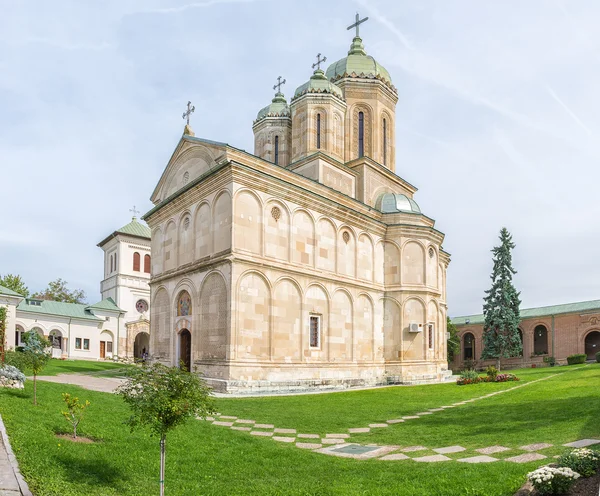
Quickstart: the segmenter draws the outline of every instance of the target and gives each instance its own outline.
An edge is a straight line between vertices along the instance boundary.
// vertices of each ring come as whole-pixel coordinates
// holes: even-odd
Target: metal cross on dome
[[[364,22],[365,22],[370,18],[366,17],[364,19],[360,19],[360,17],[358,13],[357,14],[356,12],[355,23],[351,25],[346,29],[349,30],[353,28],[356,28],[356,37],[359,37],[359,25]]]
[[[280,89],[282,85],[286,83],[286,81],[284,78],[283,81],[281,76],[280,75],[277,79],[277,84],[273,86],[274,91],[276,89],[278,93],[280,93]]]
[[[320,70],[320,64],[326,61],[327,59],[326,57],[320,58],[321,57],[321,53],[318,53],[317,58],[317,62],[312,65],[313,70],[316,66],[318,70],[319,68]]]
[[[134,204],[133,209],[128,210],[133,213],[133,216],[135,219],[140,212],[137,210],[135,205]]]
[[[191,106],[191,101],[188,101],[187,106],[187,111],[183,113],[182,118],[185,119],[186,119],[186,124],[189,126],[190,115],[195,111],[195,106]]]

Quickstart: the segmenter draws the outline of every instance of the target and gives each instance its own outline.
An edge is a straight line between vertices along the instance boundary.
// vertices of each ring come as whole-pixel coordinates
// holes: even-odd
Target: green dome
[[[326,77],[333,82],[344,77],[376,78],[382,80],[391,86],[393,81],[387,70],[381,65],[371,56],[367,55],[361,37],[355,37],[353,41],[347,56],[330,65],[326,72]]]
[[[421,213],[420,209],[417,203],[412,199],[403,194],[386,193],[379,198],[375,207],[383,213],[395,213],[399,212],[410,213]]]
[[[275,96],[270,104],[259,111],[256,118],[255,122],[267,117],[290,117],[290,110],[286,100],[284,96],[281,92],[277,92]]]
[[[326,93],[331,94],[343,100],[343,93],[341,89],[327,78],[323,70],[317,68],[314,72],[309,81],[297,88],[291,101],[307,93]]]

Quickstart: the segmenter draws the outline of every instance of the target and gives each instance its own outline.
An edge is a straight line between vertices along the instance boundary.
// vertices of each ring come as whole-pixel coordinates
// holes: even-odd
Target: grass
[[[42,371],[40,375],[47,376],[54,376],[58,374],[73,373],[87,374],[97,376],[112,377],[121,375],[125,375],[128,368],[132,367],[132,365],[107,361],[68,360],[51,359]]]
[[[527,464],[497,463],[476,465],[454,463],[422,464],[410,461],[388,462],[377,460],[362,461],[330,457],[199,421],[192,421],[168,436],[166,492],[170,495],[355,495],[510,496],[523,484],[526,473],[543,464],[544,460]],[[0,390],[0,410],[24,475],[35,495],[145,495],[158,493],[158,441],[143,431],[131,433],[123,423],[129,413],[121,399],[115,396],[52,383],[40,383],[38,390],[39,407],[31,405],[31,380],[24,391]],[[570,371],[526,387],[385,429],[368,436],[356,436],[352,441],[407,445],[420,443],[430,447],[458,444],[469,446],[477,444],[524,444],[532,430],[536,441],[556,443],[600,435],[600,394],[600,364],[585,367],[518,371],[525,382],[566,370]],[[457,401],[515,385],[509,384],[484,384],[461,387],[451,384],[435,386],[402,387],[328,394],[267,398],[217,399],[217,407],[222,413],[273,423],[280,427],[306,427],[307,432],[334,432]],[[92,402],[80,428],[81,434],[100,440],[95,444],[79,444],[56,438],[55,433],[69,429],[60,413],[62,392],[69,392]],[[548,455],[561,450],[552,448]],[[463,453],[451,457],[470,456]]]

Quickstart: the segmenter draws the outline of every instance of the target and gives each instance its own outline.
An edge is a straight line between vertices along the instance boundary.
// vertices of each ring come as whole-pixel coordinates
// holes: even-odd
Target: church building
[[[320,53],[309,80],[299,85],[288,102],[279,87],[271,103],[259,111],[253,124],[254,154],[195,135],[188,124],[152,195],[153,208],[143,217],[151,228],[152,252],[150,352],[154,360],[198,371],[218,391],[247,392],[443,381],[449,374],[446,350],[446,271],[451,257],[441,248],[445,236],[435,228],[433,219],[423,214],[414,198],[417,188],[397,174],[395,140],[397,91],[387,70],[367,53],[358,32],[359,19],[348,54],[322,71]]]

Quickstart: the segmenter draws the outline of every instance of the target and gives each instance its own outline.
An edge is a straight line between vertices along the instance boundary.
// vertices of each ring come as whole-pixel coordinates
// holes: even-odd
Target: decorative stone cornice
[[[344,74],[340,74],[333,78],[331,78],[331,82],[335,83],[340,80],[345,78],[364,79],[375,79],[380,81],[391,90],[394,94],[398,94],[397,88],[389,81],[385,78],[378,74],[370,73],[367,74],[363,73],[358,74],[355,72],[350,73],[345,72]]]

